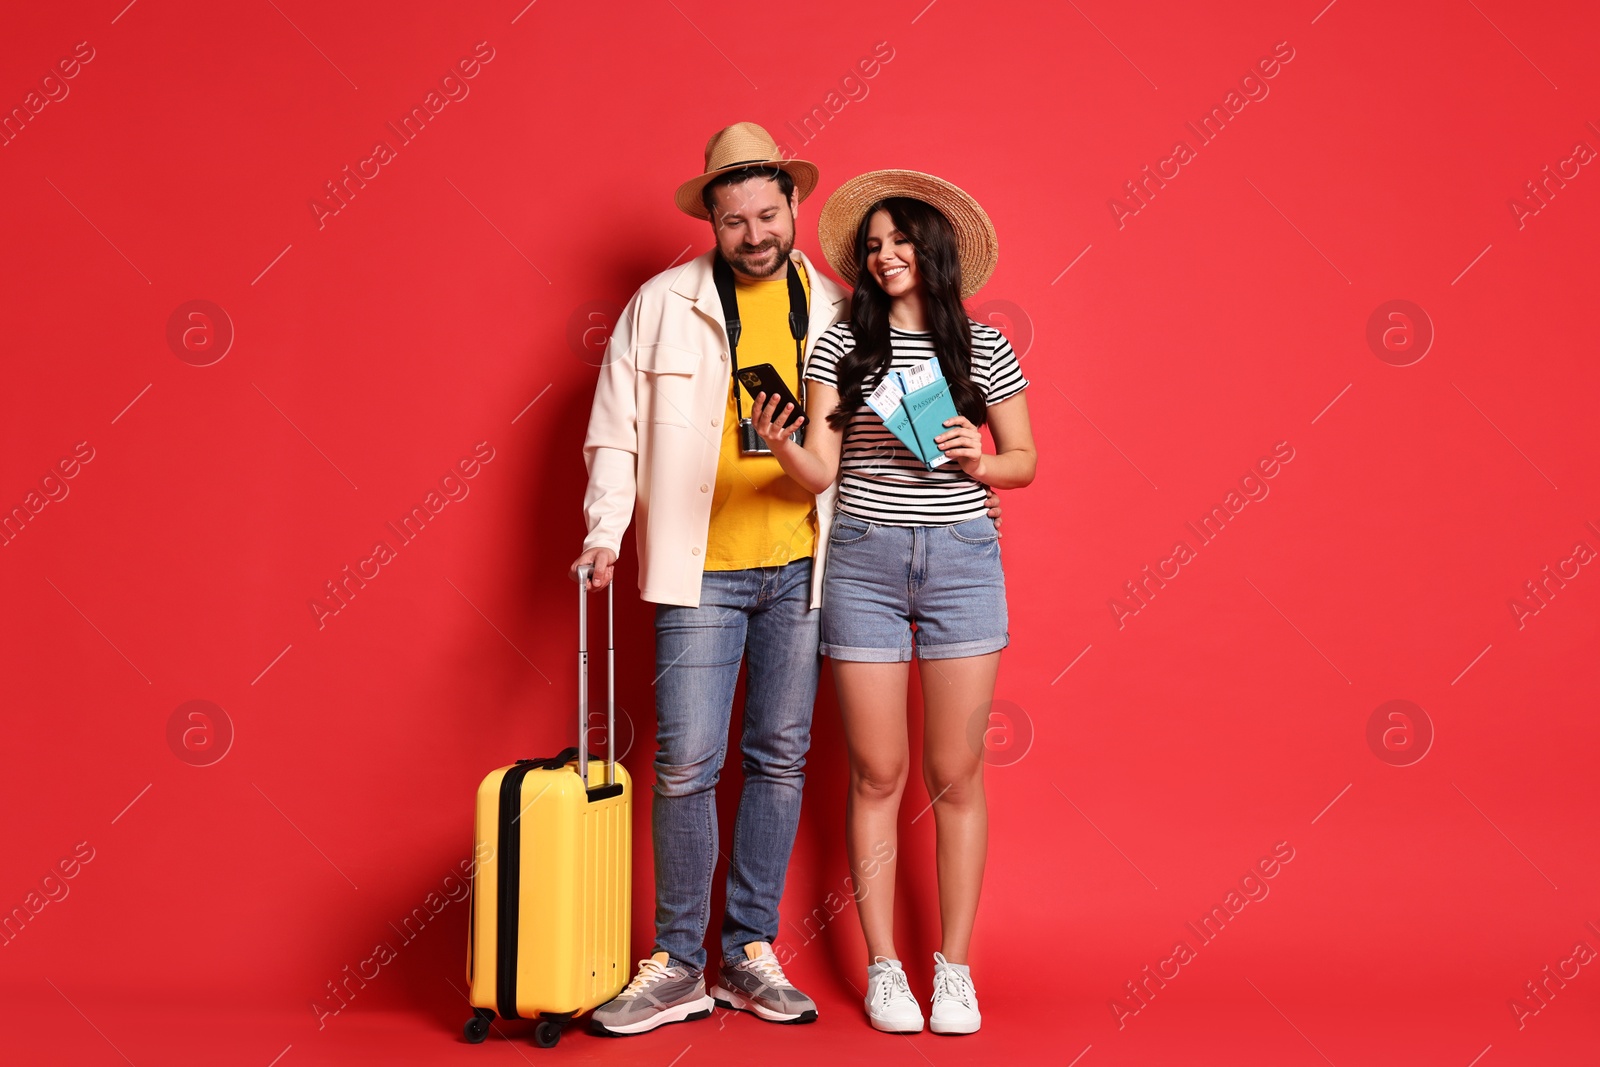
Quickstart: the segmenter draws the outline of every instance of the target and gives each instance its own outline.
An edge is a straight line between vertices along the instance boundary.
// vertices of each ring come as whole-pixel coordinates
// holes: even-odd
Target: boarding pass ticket
[[[891,372],[886,374],[878,386],[867,398],[866,402],[870,408],[886,421],[899,409],[905,393],[897,373]]]
[[[911,368],[900,373],[904,389],[907,394],[912,393],[939,380],[942,376],[937,357],[935,356],[917,363]]]

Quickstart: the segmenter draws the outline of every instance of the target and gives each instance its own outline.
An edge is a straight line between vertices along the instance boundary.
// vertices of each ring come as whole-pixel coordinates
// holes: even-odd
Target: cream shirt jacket
[[[622,537],[636,512],[640,597],[659,604],[698,606],[711,507],[730,380],[729,352],[724,321],[711,267],[714,252],[708,252],[648,280],[632,298],[614,328],[600,370],[583,450],[589,479],[583,503],[588,530],[583,549],[606,548],[619,555]],[[797,251],[791,258],[804,266],[811,289],[805,356],[807,362],[821,333],[848,313],[849,293]],[[824,560],[837,494],[837,481],[816,498],[818,529],[813,564],[810,607],[820,607]]]

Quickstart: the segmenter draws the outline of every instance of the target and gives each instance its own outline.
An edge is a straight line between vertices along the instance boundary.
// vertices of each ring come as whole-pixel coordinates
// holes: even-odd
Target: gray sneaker
[[[712,991],[713,998],[720,1007],[749,1011],[768,1021],[790,1024],[816,1021],[818,1013],[815,1002],[789,983],[769,943],[755,942],[745,946],[746,959],[731,964],[723,963],[721,970],[721,982]]]
[[[595,1033],[618,1036],[643,1033],[668,1023],[708,1018],[714,1003],[706,993],[703,976],[680,965],[670,964],[667,952],[657,952],[649,959],[640,961],[638,973],[617,997],[595,1009],[591,1017],[591,1028]]]

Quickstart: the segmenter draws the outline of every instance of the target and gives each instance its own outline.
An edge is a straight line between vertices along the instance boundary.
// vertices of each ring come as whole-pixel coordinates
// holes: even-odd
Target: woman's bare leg
[[[924,707],[924,775],[936,818],[937,866],[942,934],[942,953],[951,963],[966,964],[982,884],[987,844],[987,813],[983,779],[983,748],[972,743],[974,716],[982,714],[993,698],[1000,654],[996,652],[981,656],[919,661]]]
[[[897,818],[909,764],[906,706],[909,664],[832,661],[850,764],[846,843],[855,889],[857,908],[869,956],[897,959],[893,935],[895,875],[898,848]]]

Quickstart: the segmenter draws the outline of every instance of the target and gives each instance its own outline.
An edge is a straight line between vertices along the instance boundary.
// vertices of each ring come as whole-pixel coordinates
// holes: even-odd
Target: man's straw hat
[[[719,175],[753,166],[766,166],[785,171],[793,178],[799,199],[803,201],[814,189],[818,180],[818,170],[811,162],[795,159],[784,159],[779,152],[777,144],[764,128],[754,123],[741,121],[714,134],[707,143],[705,150],[705,172],[682,184],[675,193],[676,205],[687,214],[703,220],[710,217],[702,199],[702,189]]]
[[[943,213],[954,229],[962,275],[961,298],[971,297],[988,281],[997,263],[998,238],[988,215],[972,196],[948,181],[913,170],[889,169],[866,173],[843,183],[829,198],[819,216],[818,228],[822,253],[836,274],[853,287],[857,281],[856,234],[863,218],[872,204],[893,197],[906,197],[924,201]]]

